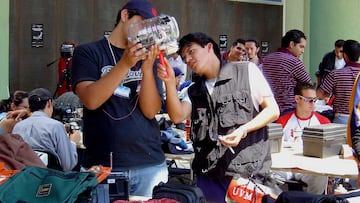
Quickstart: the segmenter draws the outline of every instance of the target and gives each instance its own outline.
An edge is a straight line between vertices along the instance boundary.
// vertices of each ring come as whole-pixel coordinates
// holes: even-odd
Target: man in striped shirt
[[[333,108],[335,115],[333,122],[338,123],[347,124],[349,113],[349,102],[353,84],[357,75],[360,70],[360,63],[357,62],[359,58],[360,54],[360,45],[358,41],[352,40],[346,40],[343,47],[344,54],[344,58],[346,62],[346,66],[341,69],[334,70],[327,75],[320,86],[317,90],[317,95],[319,99],[325,98],[332,94],[335,96],[333,104]]]
[[[280,114],[282,115],[295,109],[294,96],[294,88],[297,83],[303,82],[311,84],[311,78],[308,72],[306,72],[303,62],[299,58],[304,52],[306,44],[306,38],[303,32],[299,30],[289,30],[282,38],[281,43],[281,47],[275,52],[270,54],[264,58],[263,68],[263,73],[271,87],[275,97],[280,109]]]

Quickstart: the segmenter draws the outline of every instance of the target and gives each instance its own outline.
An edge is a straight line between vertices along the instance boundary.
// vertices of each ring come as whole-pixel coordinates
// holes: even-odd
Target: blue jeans
[[[333,120],[333,123],[346,124],[348,123],[349,116],[341,115],[336,115],[335,113],[335,116]]]
[[[130,191],[130,195],[137,196],[141,196],[152,197],[152,193],[153,187],[157,185],[161,182],[167,183],[168,179],[168,169],[165,161],[163,163],[155,166],[151,166],[149,167],[130,170],[129,169]]]

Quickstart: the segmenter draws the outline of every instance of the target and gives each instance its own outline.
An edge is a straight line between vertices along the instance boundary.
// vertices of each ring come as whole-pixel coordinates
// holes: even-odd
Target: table
[[[314,175],[322,175],[332,177],[346,178],[353,179],[357,179],[358,173],[358,167],[356,161],[352,159],[342,159],[338,155],[325,158],[319,158],[313,157],[303,156],[302,151],[292,151],[291,149],[284,148],[278,153],[274,153],[271,155],[272,159],[272,170],[278,170],[296,172]]]
[[[292,150],[288,148],[282,148],[279,153],[272,153],[272,164],[271,169],[273,170],[288,171],[301,173],[315,175],[323,175],[325,176],[342,178],[357,179],[358,175],[358,167],[356,161],[352,159],[343,159],[338,155],[325,158],[320,158],[304,156],[303,155],[301,150]],[[191,164],[194,158],[194,154],[165,154],[166,159],[175,160],[182,160],[187,161]],[[193,178],[193,171],[190,166],[190,177]]]

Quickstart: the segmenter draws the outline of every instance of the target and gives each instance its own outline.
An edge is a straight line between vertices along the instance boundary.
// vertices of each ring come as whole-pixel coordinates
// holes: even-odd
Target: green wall
[[[2,28],[2,30],[0,34],[0,99],[8,98],[9,96],[8,89],[10,88],[8,87],[9,81],[9,10],[10,12],[9,3],[10,0],[1,0],[0,3],[0,24]]]
[[[310,51],[311,57],[310,64],[312,77],[317,69],[319,63],[325,53],[334,49],[334,43],[337,39],[341,38],[345,40],[352,39],[360,41],[360,2],[359,0],[310,0],[310,7],[311,18],[310,27],[310,34],[311,38]]]
[[[311,0],[284,0],[285,3],[284,8],[285,21],[284,24],[284,34],[289,30],[294,29],[298,29],[304,32],[304,33],[307,38],[307,46],[305,47],[305,51],[301,59],[302,59],[306,69],[310,72],[313,70],[311,70],[310,61],[310,47],[309,49],[311,39],[310,34],[309,21],[310,17],[309,10],[309,1]]]

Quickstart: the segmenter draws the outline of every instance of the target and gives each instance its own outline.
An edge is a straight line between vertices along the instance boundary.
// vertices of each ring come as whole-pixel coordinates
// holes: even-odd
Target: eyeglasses
[[[316,98],[308,98],[301,95],[296,95],[298,96],[303,100],[308,103],[314,103],[319,99],[315,97]]]

